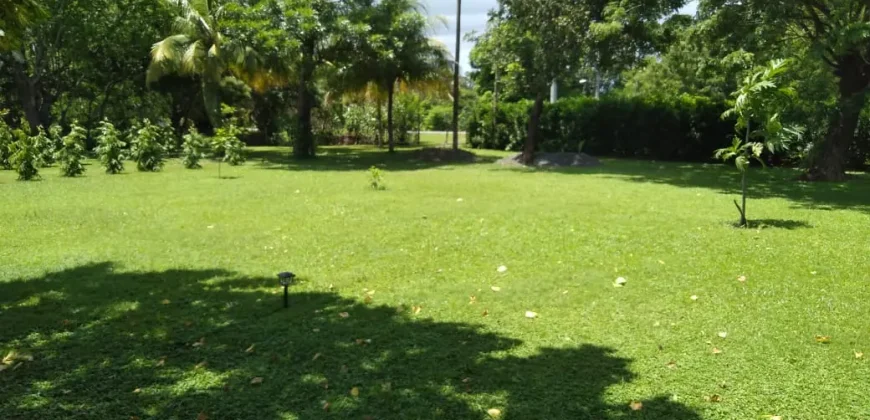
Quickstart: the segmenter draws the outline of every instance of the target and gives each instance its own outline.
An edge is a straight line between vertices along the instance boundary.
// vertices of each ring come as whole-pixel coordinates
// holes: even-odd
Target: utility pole
[[[454,99],[453,120],[453,151],[459,151],[459,117],[460,91],[459,87],[460,73],[460,64],[461,32],[461,0],[457,0],[456,31],[456,44],[454,66],[454,78],[453,95]]]

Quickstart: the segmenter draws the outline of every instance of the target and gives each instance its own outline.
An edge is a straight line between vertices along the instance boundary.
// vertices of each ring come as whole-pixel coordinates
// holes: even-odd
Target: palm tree
[[[255,73],[249,69],[256,63],[247,58],[254,55],[252,50],[224,36],[221,31],[221,19],[224,11],[223,7],[216,5],[216,0],[167,0],[178,6],[180,13],[173,25],[173,31],[177,33],[153,45],[151,53],[152,60],[147,73],[147,83],[152,83],[169,74],[191,75],[199,77],[202,84],[202,93],[207,115],[213,127],[220,127],[220,81],[229,69],[241,74],[251,75]]]
[[[427,34],[430,24],[421,12],[422,7],[415,0],[383,0],[375,6],[371,20],[372,30],[368,40],[369,55],[367,64],[359,65],[357,69],[366,73],[370,79],[387,98],[387,124],[389,151],[394,152],[393,104],[396,91],[400,84],[411,87],[416,86],[421,88],[442,85],[446,75],[449,79],[450,62],[449,54],[443,45],[428,38]]]

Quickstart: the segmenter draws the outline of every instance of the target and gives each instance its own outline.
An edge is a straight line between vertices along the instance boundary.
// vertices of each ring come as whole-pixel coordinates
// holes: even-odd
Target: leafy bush
[[[85,171],[82,161],[85,151],[85,143],[87,136],[87,131],[75,122],[72,125],[70,133],[63,138],[63,144],[56,154],[55,158],[60,163],[61,175],[71,177],[82,175]]]
[[[213,140],[213,151],[216,158],[233,166],[242,165],[245,161],[245,157],[243,153],[244,143],[239,140],[238,136],[242,131],[234,123],[229,123],[224,126],[216,130],[216,135]]]
[[[373,140],[377,133],[376,108],[371,106],[354,104],[345,107],[344,112],[344,128],[347,135],[358,143],[367,142]]]
[[[126,143],[121,138],[121,134],[112,123],[105,119],[101,122],[98,130],[99,134],[97,139],[98,145],[95,150],[99,158],[101,163],[106,169],[106,173],[113,174],[117,174],[122,172],[124,168],[123,159],[123,153]]]
[[[38,151],[39,163],[39,167],[48,167],[55,163],[55,154],[57,150],[56,144],[52,138],[46,133],[44,129],[40,126],[37,134],[34,138],[34,145]]]
[[[439,106],[436,106],[430,109],[425,120],[424,125],[428,130],[439,131],[451,131],[453,122],[453,110],[452,106],[446,105]]]
[[[386,189],[384,182],[383,172],[375,166],[371,166],[369,170],[369,179],[371,188],[375,190],[381,191]]]
[[[196,127],[191,127],[188,133],[183,136],[184,140],[182,146],[182,162],[186,169],[199,169],[203,167],[198,163],[205,155],[207,148],[206,138],[197,131]]]
[[[12,167],[10,160],[11,153],[10,148],[14,141],[13,131],[12,130],[5,121],[4,117],[8,112],[4,110],[0,110],[0,169],[11,169]]]
[[[19,175],[18,180],[29,181],[39,178],[38,169],[40,159],[39,152],[35,144],[35,137],[28,136],[29,126],[26,122],[22,121],[21,127],[13,132],[14,136],[17,140],[8,147],[10,153],[9,160],[9,164]]]
[[[732,121],[722,120],[721,115],[727,106],[704,98],[685,96],[670,100],[616,96],[611,96],[597,100],[590,98],[568,98],[546,105],[542,117],[539,150],[547,152],[576,152],[582,150],[593,155],[649,158],[663,160],[709,161],[715,150],[730,145]],[[529,101],[499,104],[494,122],[492,100],[484,96],[470,111],[468,142],[472,147],[520,151],[525,142],[531,106]]]
[[[137,162],[137,170],[144,172],[155,172],[160,170],[164,164],[166,149],[160,141],[160,133],[158,128],[147,119],[145,119],[136,134],[131,145],[131,158]]]

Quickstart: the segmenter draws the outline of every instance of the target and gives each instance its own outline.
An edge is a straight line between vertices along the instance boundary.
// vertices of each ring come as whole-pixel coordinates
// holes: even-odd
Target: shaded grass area
[[[50,167],[41,182],[21,183],[8,171],[0,172],[0,350],[34,357],[13,360],[0,374],[0,418],[195,418],[202,412],[211,419],[486,419],[492,407],[508,419],[612,419],[859,418],[870,417],[864,393],[870,365],[856,354],[870,350],[866,317],[870,287],[866,280],[868,223],[867,180],[863,174],[846,184],[798,184],[787,170],[753,171],[749,214],[754,229],[734,229],[737,176],[730,167],[608,160],[603,167],[551,171],[507,169],[488,163],[505,153],[485,152],[476,164],[414,162],[411,149],[392,155],[373,148],[336,146],[314,161],[290,162],[281,148],[255,149],[247,166],[222,168],[225,179],[218,179],[216,163],[191,172],[173,160],[161,173],[101,174],[93,164],[84,178],[63,179]],[[292,288],[291,308],[283,311],[276,272],[294,270],[303,280]],[[368,189],[368,167],[384,167],[385,192]],[[612,287],[617,276],[629,279],[624,288]]]

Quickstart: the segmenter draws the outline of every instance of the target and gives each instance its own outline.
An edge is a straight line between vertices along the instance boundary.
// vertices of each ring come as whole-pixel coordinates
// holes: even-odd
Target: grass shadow
[[[375,166],[393,171],[408,171],[429,169],[459,165],[490,163],[496,161],[495,157],[477,155],[475,162],[449,161],[437,161],[422,158],[417,147],[398,148],[392,154],[385,149],[372,146],[333,146],[321,148],[316,158],[304,160],[295,159],[292,155],[292,149],[275,147],[265,148],[257,148],[248,152],[248,161],[255,162],[268,169],[312,171],[354,171],[365,170]]]
[[[647,418],[685,420],[700,418],[693,410],[663,397],[650,396],[641,412],[631,412],[627,402],[614,404],[605,400],[608,387],[634,379],[629,360],[618,356],[615,350],[589,344],[566,348],[547,348],[525,358],[506,353],[523,343],[468,324],[439,322],[414,315],[410,308],[368,304],[331,293],[309,292],[291,294],[291,308],[281,309],[281,295],[275,279],[241,277],[222,270],[174,270],[158,272],[126,272],[108,262],[77,267],[37,277],[0,283],[0,349],[33,356],[33,361],[18,361],[0,373],[0,410],[7,419],[196,418],[201,412],[210,419],[351,418],[404,419],[481,419],[489,407],[500,407],[503,419],[608,419]]]
[[[800,170],[785,168],[751,168],[748,174],[749,199],[766,198],[781,198],[793,202],[795,208],[826,210],[854,210],[870,213],[870,174],[853,174],[848,182],[840,183],[812,183],[799,181]],[[732,165],[714,164],[705,164],[605,159],[602,166],[583,168],[522,169],[500,168],[493,170],[538,171],[568,175],[594,175],[640,183],[663,184],[687,188],[705,188],[724,194],[740,196],[740,176]]]
[[[808,229],[814,227],[806,221],[774,219],[760,219],[758,220],[748,220],[746,228],[763,230],[768,228],[789,230]],[[739,225],[739,223],[735,223],[734,227],[745,227]]]

